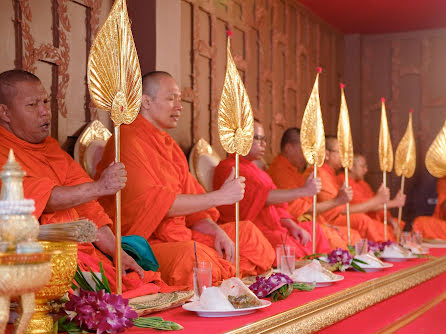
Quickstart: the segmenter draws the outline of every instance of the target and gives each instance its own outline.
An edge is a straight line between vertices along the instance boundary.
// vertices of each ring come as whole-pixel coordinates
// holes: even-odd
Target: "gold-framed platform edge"
[[[313,333],[331,325],[357,313],[369,307],[441,274],[446,272],[446,256],[430,259],[426,262],[385,276],[367,281],[341,291],[294,308],[227,332],[232,334],[245,333]]]

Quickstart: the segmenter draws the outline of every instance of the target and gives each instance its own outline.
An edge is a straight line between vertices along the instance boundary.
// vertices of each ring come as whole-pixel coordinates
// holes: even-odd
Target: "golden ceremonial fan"
[[[221,144],[227,153],[235,153],[235,170],[236,178],[239,178],[239,155],[247,155],[251,148],[254,132],[254,120],[251,105],[245,88],[232,57],[230,49],[230,36],[233,34],[228,30],[227,49],[227,63],[224,83],[221,96],[218,112],[218,131]],[[235,204],[236,210],[235,218],[236,222],[236,277],[239,277],[239,202]]]
[[[404,194],[404,188],[405,178],[409,178],[413,176],[415,170],[416,162],[416,151],[414,135],[413,130],[412,120],[412,116],[413,110],[410,110],[408,124],[405,132],[400,142],[397,147],[395,154],[395,171],[398,176],[401,176],[401,194]],[[398,227],[401,221],[402,215],[402,207],[399,207],[398,216]],[[397,239],[399,241],[399,234]]]
[[[318,83],[319,75],[323,70],[318,66],[316,77],[309,100],[306,106],[301,124],[301,131],[300,136],[302,151],[307,163],[314,166],[313,174],[316,179],[317,176],[317,167],[321,167],[323,165],[325,158],[325,136],[321,110],[319,95]],[[316,193],[313,197],[313,254],[316,253],[315,247],[316,233],[316,215],[317,217],[316,209],[317,197]]]
[[[441,178],[446,176],[446,121],[442,128],[432,143],[427,152],[425,159],[425,164],[430,174],[437,178]]]
[[[88,60],[87,78],[90,95],[92,100],[97,107],[109,111],[114,124],[115,144],[115,163],[120,161],[120,133],[119,128],[122,123],[129,124],[135,119],[140,109],[142,94],[142,83],[140,66],[133,38],[125,0],[116,0],[107,18],[96,36],[91,48]],[[116,249],[117,293],[122,294],[121,255],[121,211],[121,191],[116,193]]]
[[[379,136],[379,145],[378,149],[379,157],[380,168],[383,173],[383,184],[386,188],[386,172],[391,172],[393,167],[393,153],[390,135],[388,127],[385,105],[385,100],[383,97],[381,100],[381,120]],[[384,203],[384,233],[385,239],[387,242],[387,203]]]
[[[347,105],[344,91],[345,85],[341,83],[340,85],[341,91],[341,98],[340,111],[337,130],[337,137],[339,145],[339,150],[341,158],[341,163],[344,168],[345,176],[345,183],[348,188],[348,170],[352,168],[353,164],[353,159],[354,155],[353,150],[353,145],[350,125],[348,109]],[[350,224],[350,220],[349,201],[346,205],[347,214],[348,240],[348,244],[351,245]]]

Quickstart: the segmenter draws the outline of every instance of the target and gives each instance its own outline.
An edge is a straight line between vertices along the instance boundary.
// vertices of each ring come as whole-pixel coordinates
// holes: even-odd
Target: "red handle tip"
[[[228,29],[226,32],[228,37],[230,37],[234,34],[233,33],[232,31]]]
[[[322,67],[317,67],[317,73],[321,73],[322,71]]]
[[[343,89],[344,89],[346,85],[344,83],[340,83],[340,88]]]
[[[410,109],[409,112],[412,113],[413,113],[413,109]]]
[[[382,104],[383,103],[385,103],[385,98],[383,96],[381,99]]]

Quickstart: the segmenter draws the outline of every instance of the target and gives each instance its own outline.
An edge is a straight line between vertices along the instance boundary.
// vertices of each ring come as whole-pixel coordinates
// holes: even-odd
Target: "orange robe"
[[[269,194],[272,189],[277,189],[269,175],[258,167],[252,162],[240,156],[239,161],[239,173],[246,178],[245,185],[245,193],[244,197],[240,203],[240,219],[248,219],[254,222],[270,242],[273,247],[283,243],[287,235],[288,231],[281,223],[281,218],[287,218],[294,219],[287,210],[287,203],[279,205],[266,205],[266,201]],[[216,168],[214,174],[213,189],[219,189],[229,175],[235,163],[234,155],[232,155],[220,162]],[[307,255],[312,254],[312,241],[303,246],[299,241],[288,235],[288,243],[296,247],[296,257],[301,257]],[[321,228],[317,225],[317,234],[316,247],[317,253],[325,253],[330,251],[330,246]],[[235,205],[227,205],[218,207],[221,214],[221,220],[226,222],[234,219],[235,213]],[[312,236],[312,222],[303,222],[298,225],[303,228]]]
[[[13,148],[16,159],[26,173],[23,181],[24,197],[35,200],[35,217],[43,224],[72,221],[83,217],[92,220],[99,228],[105,225],[111,225],[111,221],[97,201],[92,201],[76,207],[51,213],[45,213],[44,210],[50,197],[53,188],[57,186],[72,186],[92,181],[78,163],[73,160],[66,152],[62,150],[55,138],[47,137],[41,144],[32,144],[24,141],[0,126],[0,166],[7,161],[9,149]],[[137,274],[133,272],[123,277],[123,293],[127,298],[158,292],[171,290],[161,279],[160,274],[147,270],[142,281]],[[103,263],[106,274],[111,284],[112,291],[116,288],[115,270],[111,261],[100,252],[96,250],[91,243],[79,244],[78,263],[83,270],[88,271],[88,265],[94,271],[99,272],[99,260]]]
[[[162,277],[168,284],[193,286],[192,271],[195,260],[194,241],[196,241],[198,260],[212,262],[213,283],[217,284],[221,280],[235,276],[235,266],[218,254],[214,247],[215,237],[191,229],[193,224],[204,219],[218,220],[219,214],[217,209],[213,208],[185,216],[165,218],[178,194],[202,194],[204,190],[195,178],[190,174],[184,153],[169,134],[156,128],[140,114],[132,124],[121,126],[121,161],[125,164],[128,179],[126,186],[122,191],[122,235],[138,234],[149,240],[159,263]],[[240,223],[240,270],[243,275],[255,275],[263,273],[270,268],[274,260],[274,251],[260,231],[250,221]],[[103,157],[98,166],[98,174],[114,160],[114,143],[112,138],[106,145]],[[100,199],[107,213],[114,216],[114,200],[111,196]],[[228,234],[231,239],[235,241],[235,223],[228,223],[219,226]]]
[[[431,239],[441,239],[446,240],[446,214],[443,209],[442,206],[446,199],[446,176],[437,180],[437,187],[438,201],[434,212],[432,216],[423,216],[417,217],[414,221],[413,226],[413,230],[421,232],[424,238]]]
[[[374,241],[384,241],[384,227],[382,223],[369,217],[366,213],[350,213],[350,223],[351,227],[359,232],[362,237]],[[325,164],[316,171],[322,182],[322,188],[318,196],[318,201],[325,201],[336,197],[340,188],[335,172],[328,164]],[[326,220],[335,225],[347,226],[347,216],[341,212],[345,209],[345,204],[327,211],[321,214]],[[389,225],[388,228],[388,240],[396,240]]]
[[[280,154],[275,157],[267,172],[271,177],[275,185],[280,189],[289,189],[304,186],[306,179],[300,171],[284,156]],[[326,235],[332,249],[339,248],[347,249],[348,242],[347,233],[347,228],[343,226],[339,226],[333,227],[328,225],[327,221],[318,214],[317,220]],[[312,197],[303,197],[295,199],[294,201],[288,203],[288,211],[297,219],[307,212],[312,206]],[[357,230],[351,229],[351,239],[353,244],[361,238]]]

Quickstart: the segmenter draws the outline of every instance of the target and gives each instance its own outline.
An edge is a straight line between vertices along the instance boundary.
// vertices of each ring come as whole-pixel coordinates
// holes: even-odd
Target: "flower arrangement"
[[[97,334],[108,333],[116,333],[123,332],[134,325],[138,327],[159,329],[166,330],[175,330],[184,329],[180,325],[170,321],[165,321],[159,317],[153,317],[141,318],[129,305],[128,300],[119,295],[112,294],[107,277],[106,278],[101,262],[100,265],[102,280],[90,270],[94,282],[96,286],[95,289],[90,285],[78,267],[75,277],[76,284],[73,284],[74,293],[68,295],[68,301],[66,301],[62,308],[65,314],[55,324],[55,332],[60,331],[71,333],[87,333],[95,330]]]
[[[331,270],[334,271],[338,270],[343,272],[349,268],[353,268],[364,273],[366,271],[357,264],[359,263],[368,264],[361,260],[354,258],[353,251],[344,250],[339,247],[328,254],[315,254],[303,257],[309,259],[316,259],[327,262],[332,266]]]
[[[394,244],[394,242],[389,240],[384,242],[376,242],[369,240],[368,241],[368,251],[369,251],[373,252],[375,256],[379,257],[380,254],[383,250],[384,252],[385,247]]]
[[[263,298],[270,297],[273,302],[287,298],[292,292],[295,289],[306,291],[310,291],[314,289],[314,285],[311,285],[303,283],[293,283],[293,280],[288,276],[281,273],[277,273],[272,275],[268,278],[257,276],[256,278],[256,282],[250,285],[249,288],[258,298]]]

